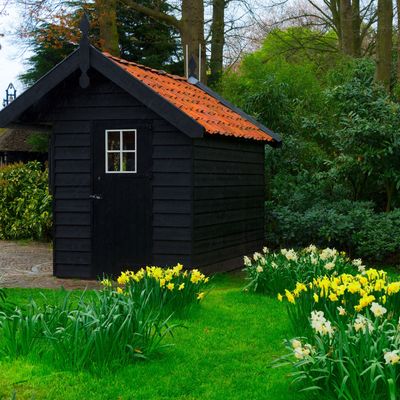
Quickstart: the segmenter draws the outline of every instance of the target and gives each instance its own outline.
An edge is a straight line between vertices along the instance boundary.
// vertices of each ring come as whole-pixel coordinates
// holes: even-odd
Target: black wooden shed
[[[198,267],[208,272],[232,269],[241,265],[241,256],[261,248],[264,236],[264,144],[280,145],[280,138],[255,120],[223,99],[192,77],[186,79],[113,57],[94,48],[84,35],[79,48],[0,112],[0,127],[25,124],[52,127],[52,136],[49,160],[54,219],[54,274],[59,277],[93,278],[104,273],[117,273],[122,269],[148,265],[166,266],[179,262],[189,267]]]

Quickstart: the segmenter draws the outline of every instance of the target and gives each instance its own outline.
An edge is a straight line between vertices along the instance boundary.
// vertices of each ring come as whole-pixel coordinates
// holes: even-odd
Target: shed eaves
[[[274,138],[269,135],[255,124],[224,104],[219,100],[197,86],[189,82],[186,78],[170,74],[112,56],[107,53],[102,53],[108,58],[134,77],[142,82],[175,106],[177,107],[204,127],[207,134],[214,135],[218,135],[231,136],[269,142],[274,141]]]

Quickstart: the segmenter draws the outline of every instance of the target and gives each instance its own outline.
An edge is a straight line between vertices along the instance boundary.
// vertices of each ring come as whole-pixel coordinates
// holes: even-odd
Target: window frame
[[[105,132],[105,174],[137,174],[137,129],[106,129]],[[122,170],[123,164],[123,155],[127,153],[135,153],[135,166],[134,170],[124,171]],[[119,154],[120,160],[120,170],[116,171],[108,171],[108,154]],[[123,132],[134,132],[134,150],[123,150]],[[108,138],[110,132],[119,132],[120,137],[119,140],[119,150],[108,150]]]

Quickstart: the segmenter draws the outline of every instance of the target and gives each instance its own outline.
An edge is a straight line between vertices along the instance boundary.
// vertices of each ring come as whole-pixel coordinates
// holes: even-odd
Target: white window
[[[137,173],[137,129],[124,129],[122,130],[106,130],[105,135],[105,165],[106,173]]]

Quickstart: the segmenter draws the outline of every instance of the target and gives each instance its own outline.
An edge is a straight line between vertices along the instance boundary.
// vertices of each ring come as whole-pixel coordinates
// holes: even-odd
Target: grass
[[[0,399],[11,399],[15,391],[17,399],[81,399],[183,399],[187,400],[202,399],[229,399],[298,400],[307,398],[295,392],[287,376],[289,369],[271,368],[271,361],[284,353],[283,340],[291,335],[284,305],[274,299],[241,292],[244,282],[239,276],[221,275],[214,280],[215,288],[204,300],[200,306],[176,333],[173,339],[174,346],[166,349],[151,361],[140,361],[132,365],[123,367],[115,373],[95,376],[85,372],[79,373],[57,369],[44,359],[33,358],[21,359],[12,362],[0,357]],[[40,292],[44,292],[50,301],[55,301],[59,292],[48,290],[26,289],[8,289],[7,294],[11,302],[24,304],[32,297],[41,302]]]

